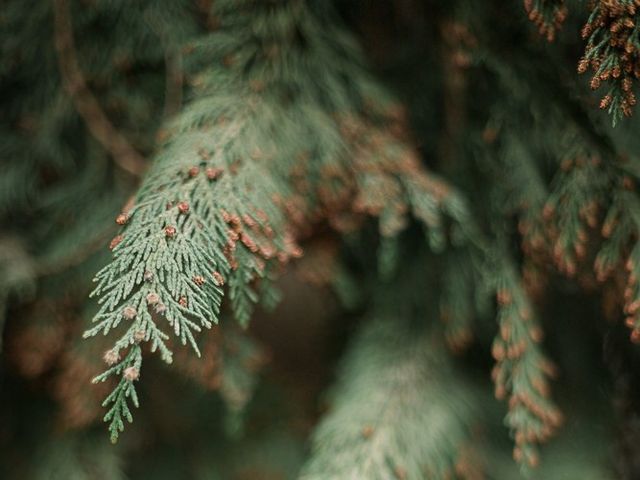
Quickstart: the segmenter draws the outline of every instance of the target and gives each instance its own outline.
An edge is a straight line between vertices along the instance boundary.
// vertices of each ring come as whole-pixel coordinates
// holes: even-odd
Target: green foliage
[[[183,112],[167,127],[166,138],[130,209],[123,212],[116,220],[125,227],[112,243],[114,260],[97,274],[95,295],[100,297],[101,308],[85,336],[104,335],[119,327],[123,331],[108,354],[115,365],[97,378],[98,382],[140,366],[140,355],[121,354],[127,347],[139,352],[139,342],[148,342],[168,364],[172,358],[168,335],[158,321],[165,321],[183,345],[188,343],[198,352],[195,334],[217,322],[226,282],[233,313],[241,325],[246,326],[259,296],[254,284],[259,278],[269,290],[267,269],[300,253],[291,236],[299,222],[316,220],[318,209],[341,208],[323,215],[341,213],[345,206],[337,203],[353,184],[357,193],[352,205],[355,211],[379,216],[381,233],[392,236],[406,226],[405,212],[407,208],[425,224],[431,247],[442,250],[445,240],[444,214],[462,224],[466,219],[465,203],[442,182],[429,176],[421,168],[406,140],[384,133],[379,126],[396,122],[383,103],[365,106],[379,90],[359,67],[359,52],[350,39],[338,30],[331,37],[322,20],[301,4],[287,3],[272,7],[217,3],[214,10],[225,27],[194,45],[190,63],[208,65],[194,76],[195,93]],[[130,419],[126,398],[135,398],[133,382],[120,380],[115,394],[106,400],[113,405],[106,418],[112,422],[112,438],[120,429],[122,415]],[[302,191],[296,191],[289,178],[295,168],[303,167]]]
[[[591,89],[598,89],[603,81],[608,82],[611,86],[601,100],[600,108],[605,109],[611,114],[614,127],[623,116],[631,116],[636,100],[633,90],[633,82],[638,76],[637,53],[640,48],[640,41],[637,23],[638,19],[636,2],[629,0],[618,0],[610,2],[600,1],[594,3],[588,20],[582,30],[582,37],[587,40],[585,54],[580,61],[578,71],[583,74],[589,68],[594,72],[591,81]]]
[[[633,341],[640,341],[640,271],[637,122],[630,118],[615,130],[599,123],[590,94],[575,72],[578,24],[585,23],[586,51],[578,70],[593,69],[592,88],[609,85],[601,103],[616,123],[632,112],[637,65],[637,6],[630,0],[594,1],[587,19],[573,3],[560,0],[526,0],[523,5],[491,0],[480,9],[475,2],[320,2],[313,0],[94,0],[56,0],[29,5],[10,0],[0,15],[0,224],[0,330],[6,321],[7,346],[0,361],[0,473],[23,478],[122,478],[124,469],[133,478],[295,478],[301,465],[305,440],[319,417],[315,403],[344,344],[348,345],[329,411],[319,421],[301,478],[415,479],[428,478],[611,478],[602,445],[612,443],[590,416],[573,410],[575,396],[596,404],[595,389],[615,396],[615,409],[634,410],[636,359],[631,346],[617,342],[616,319],[624,313]],[[147,404],[117,450],[86,433],[103,416],[114,443],[140,403]],[[279,276],[303,251],[307,257],[294,267],[316,286],[317,303],[298,296],[299,282]],[[603,415],[602,430],[621,422],[631,439],[634,423]],[[492,352],[495,394],[506,406],[488,399]],[[566,375],[552,397],[549,384],[558,369]],[[87,272],[98,272],[92,301]],[[527,15],[545,39],[532,36]],[[97,251],[112,235],[111,253]],[[557,443],[540,445],[559,429]],[[176,375],[159,373],[171,361]],[[561,430],[560,404],[569,424]],[[349,341],[356,320],[362,331]],[[580,386],[576,370],[590,381]]]
[[[566,18],[568,11],[564,0],[525,0],[524,6],[530,20],[535,24],[538,29],[539,34],[545,37],[550,43],[554,40],[557,32]]]
[[[400,478],[412,479],[431,478],[450,478],[455,472],[470,466],[464,464],[472,460],[464,457],[462,451],[467,443],[475,416],[474,391],[461,380],[450,363],[439,332],[423,332],[408,325],[406,320],[384,318],[367,321],[344,362],[336,389],[331,396],[332,407],[315,432],[312,455],[300,478],[307,480],[356,478],[377,479]]]
[[[541,340],[542,330],[537,322],[526,294],[520,285],[511,265],[505,265],[497,279],[498,322],[499,332],[493,343],[492,352],[496,362],[492,375],[496,386],[496,397],[500,399],[509,398],[509,411],[504,422],[510,429],[515,441],[514,458],[525,466],[534,467],[538,465],[538,456],[536,444],[546,439],[561,423],[562,417],[556,405],[549,398],[549,390],[548,377],[553,376],[555,369],[545,356],[538,344]]]

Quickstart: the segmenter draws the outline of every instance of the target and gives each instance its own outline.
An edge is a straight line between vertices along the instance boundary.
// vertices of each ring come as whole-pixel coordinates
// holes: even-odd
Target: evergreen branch
[[[562,168],[556,175],[552,183],[552,189],[545,203],[543,214],[554,226],[551,237],[553,258],[560,271],[570,276],[575,276],[578,261],[583,260],[587,253],[588,229],[596,227],[598,222],[598,209],[610,189],[612,177],[611,172],[600,168],[601,160],[597,155],[588,156],[581,152],[577,152],[573,156],[571,151],[562,164]]]
[[[139,402],[134,383],[139,378],[142,359],[140,346],[134,345],[123,360],[105,372],[94,379],[94,383],[105,381],[111,374],[121,374],[122,376],[114,390],[108,395],[102,404],[103,408],[111,404],[111,406],[104,417],[104,421],[109,423],[110,438],[113,444],[117,441],[119,435],[124,429],[124,419],[131,423],[133,419],[128,403],[130,399],[135,407],[139,407]],[[115,356],[114,351],[110,351],[105,355],[110,356]],[[107,361],[111,362],[113,358],[106,357]]]
[[[214,6],[225,27],[193,47],[188,62],[206,64],[193,78],[194,98],[162,134],[165,141],[139,191],[134,206],[116,219],[124,230],[112,240],[113,261],[97,274],[94,295],[99,296],[100,308],[85,336],[106,335],[118,327],[122,332],[110,352],[113,358],[141,342],[150,342],[152,350],[159,350],[164,361],[173,361],[167,334],[159,323],[165,320],[175,336],[198,352],[196,335],[217,322],[225,284],[234,315],[241,325],[246,326],[259,299],[275,298],[269,281],[277,265],[301,254],[292,236],[295,227],[308,230],[311,222],[349,214],[377,215],[383,235],[393,236],[405,227],[409,211],[425,225],[433,249],[444,247],[449,217],[460,231],[467,220],[467,207],[456,192],[423,168],[405,133],[407,129],[403,113],[383,100],[385,96],[359,67],[359,52],[343,34],[327,35],[322,22],[303,3],[285,2],[276,6],[242,4],[245,8],[222,1]],[[121,369],[111,368],[101,378],[121,374]]]
[[[389,238],[394,237],[408,226],[408,212],[423,226],[430,247],[435,251],[442,251],[448,241],[463,242],[470,240],[465,232],[465,224],[470,223],[468,207],[464,198],[455,188],[423,167],[411,143],[405,136],[408,129],[403,112],[386,111],[384,128],[363,120],[352,119],[343,129],[347,140],[353,147],[352,173],[355,184],[355,196],[352,209],[378,218],[381,236]]]
[[[72,99],[77,111],[84,120],[91,133],[111,155],[118,166],[135,176],[140,176],[146,168],[146,161],[131,145],[127,139],[111,123],[87,85],[83,74],[78,62],[73,36],[73,27],[68,4],[68,0],[53,0],[54,14],[54,42],[58,57],[59,67],[63,85]]]
[[[333,399],[333,407],[317,429],[313,439],[312,456],[304,468],[300,478],[304,480],[362,479],[366,480],[398,478],[403,479],[444,479],[463,472],[469,466],[460,454],[462,448],[467,441],[475,409],[469,402],[474,394],[455,374],[447,359],[446,351],[435,333],[419,334],[401,322],[383,319],[368,322],[347,355]]]
[[[637,102],[632,83],[640,76],[640,65],[638,61],[638,51],[640,51],[640,15],[637,11],[637,3],[632,0],[616,0],[612,1],[598,0],[593,3],[591,13],[587,22],[582,29],[582,37],[587,40],[585,52],[578,65],[578,73],[584,73],[590,68],[593,72],[590,84],[592,89],[597,90],[604,81],[610,84],[609,91],[601,98],[600,107],[611,115],[614,127],[623,116],[630,117]]]
[[[564,0],[524,0],[524,6],[527,14],[530,21],[534,23],[537,28],[540,35],[546,38],[547,41],[551,42],[555,39],[556,33],[561,27],[569,13]]]
[[[619,273],[618,267],[623,266],[626,273],[626,284],[623,294],[624,312],[627,316],[624,323],[631,329],[630,339],[635,343],[640,343],[640,287],[638,283],[640,272],[640,242],[637,237],[640,230],[640,202],[637,195],[633,191],[633,182],[630,178],[625,177],[615,193],[601,229],[604,240],[595,260],[594,267],[599,281],[604,281],[615,273]]]
[[[100,296],[100,308],[94,319],[95,325],[85,333],[85,337],[108,333],[125,321],[124,330],[109,353],[109,358],[118,359],[122,349],[137,348],[139,342],[150,342],[152,351],[159,350],[163,361],[170,363],[173,355],[167,342],[169,335],[157,324],[163,318],[183,345],[189,344],[198,353],[196,336],[202,328],[209,328],[217,321],[223,295],[222,286],[226,281],[236,318],[245,326],[258,299],[251,284],[263,276],[267,262],[282,262],[299,253],[289,234],[286,220],[273,198],[277,192],[287,192],[288,186],[276,174],[274,158],[262,152],[277,152],[278,132],[269,122],[276,107],[265,99],[240,90],[235,98],[241,104],[232,110],[227,103],[227,90],[213,88],[192,103],[176,121],[174,137],[169,139],[142,185],[133,208],[121,214],[116,221],[125,228],[112,242],[114,260],[96,275],[97,286],[93,294]],[[120,430],[117,420],[122,402],[132,387],[121,381],[117,389],[117,410],[110,428],[115,438]],[[124,363],[120,362],[97,379],[122,374]]]
[[[547,377],[554,375],[554,367],[545,357],[538,344],[542,338],[542,330],[535,320],[531,306],[512,267],[508,264],[503,266],[497,281],[498,320],[499,332],[494,340],[492,352],[496,362],[492,375],[494,380],[496,397],[502,399],[508,397],[509,411],[505,419],[515,439],[514,458],[525,469],[537,466],[539,461],[536,444],[547,439],[561,423],[562,417],[559,411],[549,397],[549,387]]]

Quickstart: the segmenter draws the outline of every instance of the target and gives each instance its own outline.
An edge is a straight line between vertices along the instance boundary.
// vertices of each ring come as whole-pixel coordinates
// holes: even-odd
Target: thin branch
[[[71,97],[76,109],[87,125],[91,133],[111,155],[118,166],[135,176],[139,176],[144,172],[146,165],[145,159],[133,148],[125,137],[115,129],[103,111],[97,100],[88,87],[78,63],[73,37],[72,23],[69,11],[68,0],[53,0],[54,20],[54,35],[55,47],[57,51],[60,71],[63,85]]]

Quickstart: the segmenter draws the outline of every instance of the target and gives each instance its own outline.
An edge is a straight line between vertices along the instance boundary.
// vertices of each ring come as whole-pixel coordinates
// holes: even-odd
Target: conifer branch
[[[73,27],[68,4],[68,0],[52,0],[54,15],[54,43],[58,55],[59,69],[63,85],[72,99],[78,113],[82,117],[91,133],[110,154],[117,165],[124,170],[135,176],[139,176],[146,170],[146,161],[132,146],[125,136],[116,129],[105,114],[98,101],[89,88],[78,62],[73,36]]]
[[[392,106],[359,66],[359,52],[342,33],[328,36],[323,25],[303,3],[285,2],[274,7],[229,4],[220,1],[215,7],[226,27],[192,48],[190,62],[205,65],[192,79],[194,98],[163,134],[165,142],[137,195],[135,205],[116,219],[124,230],[111,241],[114,260],[96,275],[97,286],[93,294],[99,296],[101,307],[85,336],[122,332],[105,358],[114,365],[101,379],[120,375],[129,366],[120,354],[146,341],[169,363],[173,359],[164,321],[182,344],[188,344],[198,353],[196,334],[217,322],[225,284],[233,313],[240,324],[246,327],[259,297],[274,298],[269,279],[279,264],[301,254],[293,239],[296,228],[302,232],[323,218],[336,225],[335,217],[372,215],[379,218],[381,233],[392,238],[407,226],[407,213],[411,213],[423,223],[433,249],[442,249],[447,238],[449,217],[460,231],[468,216],[463,199],[444,182],[425,171],[407,137],[404,115]],[[115,415],[123,415],[127,394],[113,396]],[[268,27],[273,21],[285,31],[281,37]],[[130,384],[120,382],[117,390],[129,393]],[[342,65],[331,52],[351,59]],[[113,436],[121,429],[116,421]]]
[[[311,458],[303,469],[300,480],[387,479],[442,479],[456,477],[473,478],[474,465],[472,459],[463,454],[475,418],[474,391],[458,378],[447,360],[447,354],[438,333],[415,332],[402,321],[381,318],[366,323],[345,359],[338,384],[332,398],[333,406],[314,434]]]
[[[347,353],[330,409],[316,431],[303,480],[386,480],[520,478],[510,460],[506,467],[491,446],[491,436],[502,436],[489,404],[456,369],[475,362],[486,346],[485,328],[492,330],[495,394],[506,402],[504,423],[514,440],[513,454],[522,473],[538,463],[538,448],[559,426],[562,417],[548,390],[555,373],[542,344],[542,324],[535,314],[533,285],[596,288],[593,272],[601,282],[609,315],[623,302],[632,341],[640,342],[640,209],[636,139],[622,130],[604,130],[590,119],[580,86],[560,61],[580,46],[565,36],[555,56],[540,38],[530,37],[519,22],[496,22],[497,16],[522,17],[522,5],[491,0],[484,9],[466,0],[431,14],[417,1],[374,6],[349,1],[333,12],[332,3],[309,0],[146,0],[140,2],[57,0],[30,3],[10,0],[0,15],[0,83],[7,91],[0,104],[0,178],[0,212],[8,230],[0,235],[0,330],[7,310],[12,315],[5,357],[22,379],[9,375],[0,430],[9,462],[0,462],[0,476],[86,478],[121,478],[116,452],[77,435],[49,435],[49,422],[37,424],[41,392],[57,401],[55,429],[85,429],[102,416],[115,443],[144,396],[159,402],[157,425],[141,433],[145,445],[150,432],[167,436],[153,447],[193,442],[187,469],[191,477],[290,477],[299,471],[303,444],[285,431],[260,435],[264,406],[270,419],[280,418],[279,400],[297,406],[287,426],[315,421],[313,406],[257,388],[264,352],[235,329],[247,328],[258,303],[268,308],[280,300],[274,281],[305,244],[307,264],[296,264],[313,283],[334,288],[348,311],[376,307]],[[578,71],[592,70],[592,88],[606,87],[600,106],[617,121],[633,111],[639,68],[638,0],[593,0],[583,33],[587,46]],[[537,477],[609,478],[597,457],[608,441],[583,412],[568,412],[568,442],[549,445]],[[116,219],[111,261],[95,275],[96,315],[84,336],[101,338],[77,345],[70,340],[82,322],[68,313],[81,308],[83,266],[91,267],[95,243],[109,230],[102,217],[120,202],[120,183],[111,166],[142,178],[135,198]],[[172,422],[163,412],[202,395],[201,388],[168,390],[183,378],[148,383],[146,361],[154,353],[205,389],[218,391],[222,400]],[[541,35],[552,42],[566,18],[568,0],[524,0],[524,10]],[[592,323],[578,340],[555,322],[544,322],[560,356],[584,351],[575,341],[601,342],[601,315],[583,316]],[[376,31],[371,54],[388,83],[411,103],[407,113],[367,69],[364,52],[341,22],[342,14],[359,32]],[[581,380],[603,387],[600,369],[564,358],[561,363],[585,376],[559,393],[592,396]],[[174,455],[148,454],[139,450],[132,472],[154,475],[146,462],[170,477]],[[241,430],[245,411],[257,414],[247,441],[225,442],[211,418],[222,412],[227,434]],[[157,133],[158,149],[147,165],[134,145],[151,145],[150,128]],[[43,460],[22,462],[27,448],[46,439]],[[633,402],[633,379],[615,370],[615,381],[625,383],[623,402]],[[236,322],[213,335],[203,331],[220,323],[224,308]],[[450,357],[466,347],[477,329],[479,346],[453,362]],[[637,428],[629,421],[623,448],[631,447]],[[575,434],[571,417],[593,428]],[[19,416],[21,408],[35,419],[25,429]],[[481,421],[483,439],[467,449]],[[118,115],[136,118],[125,132]],[[495,305],[495,322],[481,324]],[[409,118],[415,121],[417,139],[410,134]],[[633,365],[633,354],[615,361]],[[291,334],[277,323],[277,337]],[[556,269],[570,279],[551,279]],[[36,302],[26,303],[37,285]],[[305,316],[298,325],[312,330]],[[445,327],[435,324],[437,309]],[[198,446],[198,437],[215,440]]]
[[[582,30],[582,36],[587,42],[584,55],[578,65],[578,73],[584,73],[590,68],[593,72],[590,84],[592,89],[597,90],[605,81],[611,86],[601,100],[600,107],[611,115],[614,127],[623,116],[627,117],[631,115],[637,102],[633,87],[634,82],[640,77],[640,62],[638,62],[638,53],[640,49],[640,14],[637,10],[638,6],[634,0],[598,0],[593,2],[590,15]]]
[[[552,182],[551,191],[547,199],[542,213],[546,220],[555,227],[549,236],[550,246],[552,250],[552,257],[559,270],[569,276],[575,276],[579,262],[585,259],[587,252],[588,230],[597,227],[598,219],[598,210],[610,189],[611,173],[600,168],[601,160],[598,155],[590,155],[576,151],[574,155],[569,154],[562,163],[561,168]]]
[[[117,327],[122,333],[104,358],[112,367],[97,379],[102,381],[111,376],[123,376],[127,369],[140,367],[128,354],[120,359],[122,350],[140,351],[139,342],[150,342],[152,352],[158,350],[166,363],[172,362],[172,353],[168,343],[169,335],[159,323],[164,321],[183,345],[188,344],[199,354],[195,335],[217,322],[225,282],[229,287],[229,294],[236,318],[245,326],[258,299],[253,283],[265,274],[266,263],[283,261],[300,253],[292,240],[286,220],[273,198],[277,192],[287,192],[288,186],[276,174],[274,159],[265,152],[277,152],[278,137],[268,121],[275,106],[247,91],[238,90],[235,99],[247,99],[233,111],[227,104],[227,90],[220,92],[214,89],[189,106],[177,120],[174,138],[169,139],[143,184],[132,209],[121,214],[116,221],[123,226],[123,232],[112,241],[114,260],[97,274],[94,295],[99,295],[101,307],[94,320],[96,325],[84,333],[86,337],[108,333]],[[112,437],[116,438],[122,424],[120,417],[130,417],[126,401],[136,393],[132,383],[121,380],[109,400],[114,405],[110,414]]]
[[[497,280],[498,322],[499,331],[493,343],[492,352],[496,362],[492,375],[495,383],[495,394],[498,399],[508,399],[509,409],[505,422],[509,427],[515,440],[514,459],[525,468],[537,466],[539,461],[536,444],[547,439],[561,423],[562,419],[561,413],[549,397],[550,389],[548,382],[548,377],[554,376],[555,371],[553,366],[545,357],[539,345],[542,338],[542,331],[535,319],[532,308],[511,266],[507,265],[502,267]]]
[[[638,281],[640,273],[640,245],[638,234],[640,230],[640,215],[636,212],[640,211],[640,201],[633,190],[635,183],[628,177],[622,177],[620,185],[614,195],[601,227],[601,233],[604,239],[601,247],[597,254],[594,264],[595,271],[599,281],[603,282],[615,274],[623,278],[626,284],[622,296],[622,301],[626,315],[625,324],[631,331],[630,337],[633,343],[640,343],[640,289]]]
[[[524,7],[529,19],[538,29],[539,34],[544,37],[549,42],[553,42],[557,33],[566,19],[568,11],[564,0],[524,0]]]

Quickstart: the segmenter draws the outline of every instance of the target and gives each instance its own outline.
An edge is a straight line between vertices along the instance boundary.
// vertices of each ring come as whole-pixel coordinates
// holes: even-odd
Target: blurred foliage
[[[564,479],[638,479],[640,360],[634,343],[640,342],[639,143],[635,110],[639,14],[632,0],[488,2],[421,0],[385,2],[294,0],[56,0],[31,4],[8,0],[0,13],[0,328],[0,477],[9,479],[162,478],[232,479]],[[134,422],[113,447],[100,423],[106,419],[114,442],[139,403]]]

